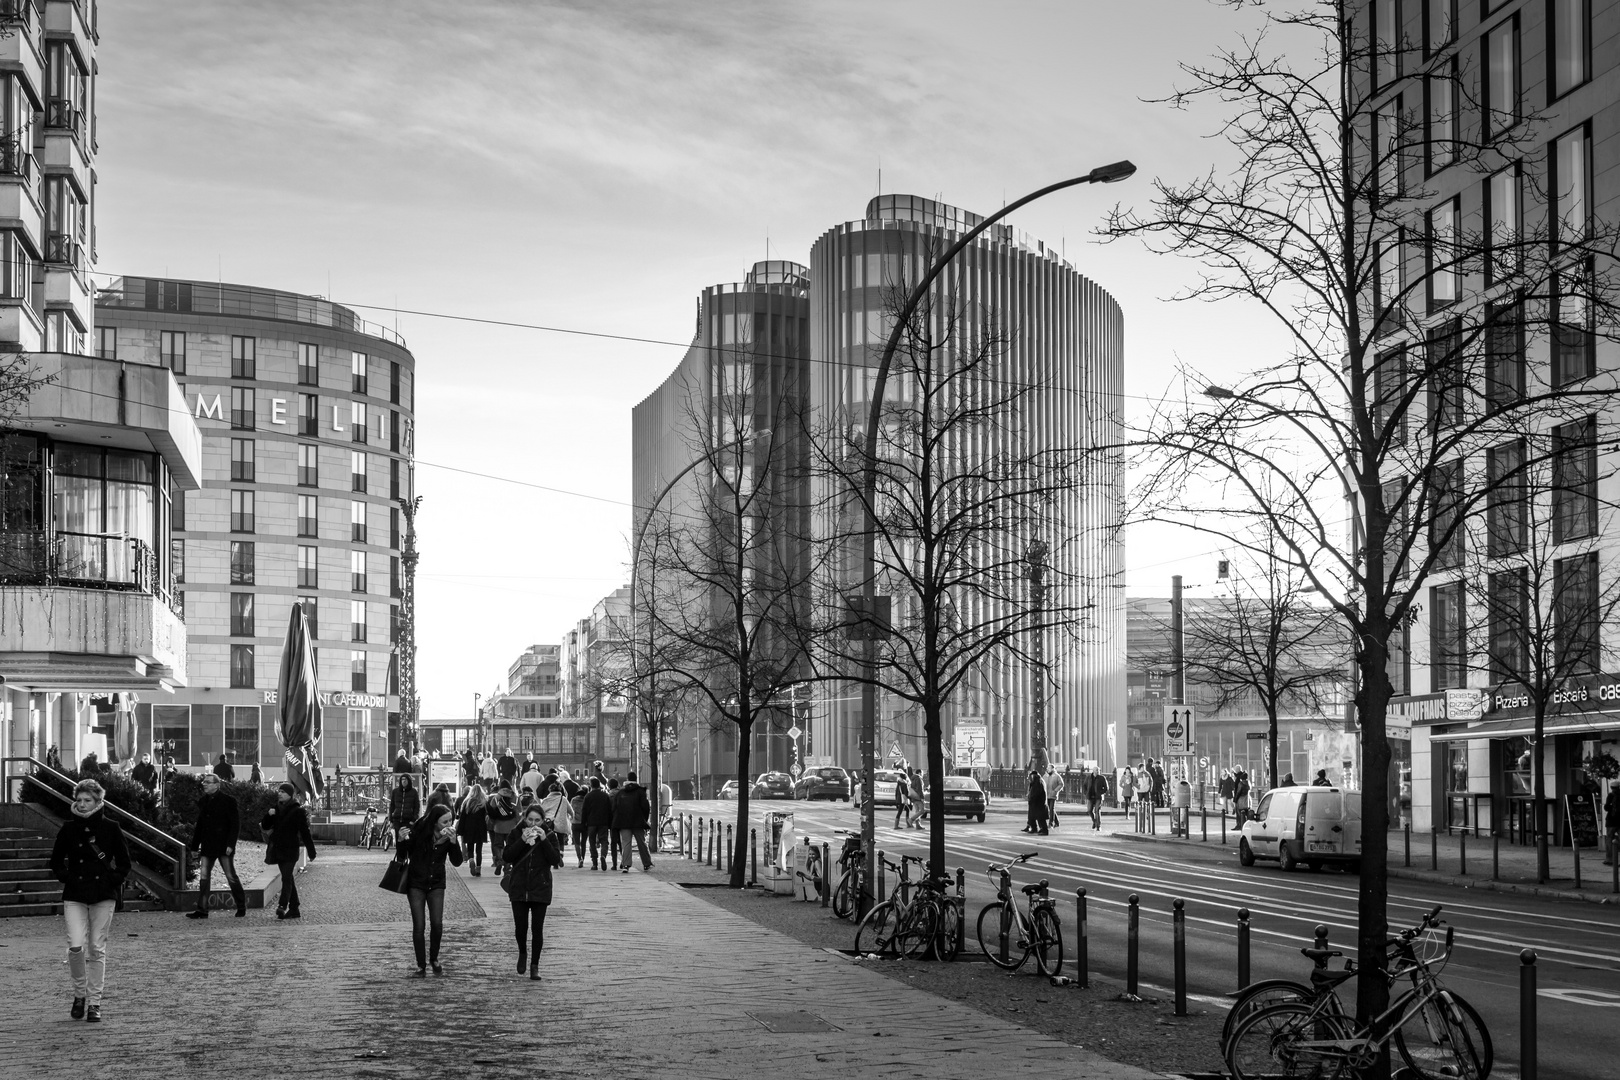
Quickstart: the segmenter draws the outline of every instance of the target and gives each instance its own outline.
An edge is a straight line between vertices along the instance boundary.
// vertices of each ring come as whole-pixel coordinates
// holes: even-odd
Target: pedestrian
[[[494,753],[481,751],[478,755],[479,767],[479,779],[487,794],[495,789],[499,776]]]
[[[515,788],[518,772],[518,766],[511,747],[507,746],[497,764],[497,773],[500,780],[511,785]]]
[[[1284,776],[1280,782],[1279,787],[1291,787],[1296,786],[1296,782],[1292,773],[1288,772]]]
[[[139,783],[149,791],[155,792],[158,779],[158,771],[152,763],[150,754],[142,754],[138,762],[131,770],[131,778]]]
[[[909,781],[905,769],[899,769],[896,774],[894,794],[896,812],[894,825],[894,829],[900,829],[902,825],[902,820],[908,817],[910,802],[910,796]]]
[[[1023,831],[1029,833],[1049,834],[1047,810],[1047,793],[1042,775],[1038,770],[1032,769],[1027,776],[1028,786],[1027,794],[1028,814],[1028,821]]]
[[[1241,824],[1248,813],[1249,804],[1250,782],[1247,772],[1240,766],[1235,768],[1232,775],[1233,783],[1233,792],[1234,814]]]
[[[463,751],[460,768],[463,791],[479,780],[479,766],[470,747]]]
[[[211,772],[221,780],[229,782],[235,780],[235,772],[226,754],[222,753],[217,756]]]
[[[610,853],[610,834],[612,830],[614,807],[612,798],[604,788],[601,776],[591,776],[589,791],[585,794],[582,805],[582,818],[586,829],[590,856],[593,870],[611,870]]]
[[[644,872],[650,871],[653,865],[647,843],[647,830],[649,826],[651,809],[646,789],[637,782],[637,773],[629,770],[625,781],[619,788],[613,799],[612,827],[618,838],[618,848],[622,859],[621,872],[628,874],[631,868],[633,841],[639,854]]]
[[[555,832],[539,806],[533,806],[525,814],[522,824],[506,847],[507,876],[502,885],[507,889],[512,908],[518,951],[517,971],[521,975],[527,966],[530,980],[539,981],[538,964],[543,945],[544,919],[553,896],[553,869],[563,865],[560,850],[562,837]]]
[[[400,840],[400,832],[414,823],[421,814],[420,798],[415,787],[415,777],[408,764],[396,761],[394,768],[394,787],[390,794],[388,820],[395,833],[396,843]]]
[[[498,878],[504,873],[504,846],[510,834],[516,826],[520,812],[519,802],[510,784],[502,780],[500,786],[487,799],[484,810],[492,856],[491,861]]]
[[[1134,769],[1127,765],[1119,771],[1118,787],[1122,808],[1129,814],[1135,790],[1136,775]]]
[[[1620,783],[1611,783],[1609,792],[1604,802],[1605,828],[1608,834],[1608,850],[1603,865],[1611,865],[1616,856],[1617,838],[1620,838]]]
[[[1046,790],[1047,814],[1047,821],[1050,828],[1057,828],[1060,824],[1057,809],[1058,801],[1064,790],[1064,781],[1053,765],[1049,763],[1046,767],[1043,783]]]
[[[1103,804],[1108,792],[1107,782],[1100,770],[1086,769],[1083,775],[1084,793],[1088,801],[1088,808],[1094,831],[1101,831],[1101,817]]]
[[[443,782],[435,785],[427,800],[427,809],[436,806],[443,806],[447,809],[452,809],[453,801],[447,787]]]
[[[93,778],[76,783],[71,808],[73,816],[58,831],[51,854],[52,875],[62,883],[62,904],[68,951],[67,959],[74,993],[70,1016],[90,1022],[100,1022],[106,970],[106,949],[117,900],[132,865],[121,827],[105,813],[105,791]]]
[[[571,837],[579,868],[583,868],[586,838],[586,828],[584,822],[584,803],[586,788],[571,778],[566,783],[572,786],[572,794],[568,795],[569,799],[571,828]],[[565,794],[569,793],[565,784]]]
[[[60,772],[65,771],[62,761],[59,747],[55,743],[48,747],[45,757],[45,764],[50,768]]]
[[[1332,782],[1328,777],[1326,769],[1322,769],[1317,772],[1315,779],[1312,782],[1311,786],[1324,787],[1328,787],[1332,786]]]
[[[556,831],[558,848],[566,848],[573,835],[573,812],[571,803],[561,782],[551,785],[549,792],[541,798],[538,804]]]
[[[255,785],[259,785],[263,783],[263,777],[260,764],[256,759],[251,764],[249,783]]]
[[[619,864],[620,850],[619,831],[610,824],[608,834],[610,858],[606,869],[616,869]],[[607,791],[610,798],[615,798],[623,782],[616,776],[607,780]]]
[[[1234,807],[1235,782],[1231,770],[1223,768],[1218,786],[1218,797],[1220,798],[1224,815],[1234,812]]]
[[[305,851],[312,862],[317,856],[306,811],[297,801],[295,787],[288,781],[278,786],[278,802],[261,818],[260,827],[266,839],[266,865],[276,865],[280,874],[281,888],[277,904],[276,918],[280,920],[301,918],[301,910],[294,872],[300,850]]]
[[[447,880],[446,861],[458,866],[463,863],[463,852],[456,835],[453,813],[448,805],[434,804],[427,811],[402,848],[409,865],[407,873],[408,897],[412,920],[412,940],[417,966],[416,977],[424,977],[430,963],[435,976],[444,974],[439,958],[443,929],[443,899]]]
[[[488,839],[487,817],[485,813],[487,798],[480,782],[476,781],[471,782],[461,797],[455,811],[457,833],[463,843],[471,876],[480,877],[483,848]]]
[[[1166,780],[1162,765],[1149,757],[1146,762],[1146,766],[1149,776],[1151,788],[1153,806],[1157,808],[1167,806]]]
[[[536,763],[530,761],[525,763],[524,770],[520,775],[519,783],[523,791],[527,792],[534,798],[538,797],[547,779]]]
[[[246,917],[246,895],[234,866],[234,853],[239,835],[240,811],[234,794],[225,790],[219,777],[211,773],[201,777],[203,793],[198,802],[197,815],[189,848],[200,853],[202,858],[197,908],[186,916],[192,919],[206,919],[209,913],[207,905],[211,890],[212,872],[216,864],[221,868],[236,904],[236,917]]]

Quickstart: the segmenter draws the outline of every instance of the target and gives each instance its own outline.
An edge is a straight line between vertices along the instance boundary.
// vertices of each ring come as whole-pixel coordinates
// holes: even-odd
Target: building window
[[[359,352],[351,352],[351,368],[352,392],[363,395],[368,393],[368,384],[367,369],[368,359],[366,354]]]
[[[1408,543],[1407,533],[1409,516],[1407,504],[1404,500],[1404,481],[1391,479],[1382,485],[1382,500],[1387,517],[1383,548],[1384,572],[1388,581],[1395,582],[1406,576],[1406,551]]]
[[[318,371],[318,346],[310,343],[298,343],[298,381],[300,385],[319,386]]]
[[[1457,0],[1424,0],[1424,31],[1427,57],[1432,57],[1455,40],[1457,27]]]
[[[1563,387],[1595,375],[1596,337],[1591,304],[1589,299],[1593,281],[1590,262],[1554,275],[1553,306],[1553,337],[1552,378],[1555,387]]]
[[[232,593],[231,597],[230,632],[232,636],[245,637],[256,637],[254,593]]]
[[[1590,238],[1591,196],[1592,186],[1590,125],[1584,124],[1554,141],[1552,148],[1551,174],[1549,181],[1552,206],[1549,216],[1553,226],[1553,242],[1555,250],[1580,243]]]
[[[237,482],[253,482],[255,478],[255,442],[251,439],[232,439],[231,480]]]
[[[1426,144],[1428,172],[1432,175],[1453,164],[1456,159],[1459,131],[1457,73],[1457,62],[1455,58],[1442,65],[1426,78],[1427,106],[1427,121]]]
[[[185,540],[174,537],[170,542],[171,571],[175,584],[185,584]]]
[[[1600,639],[1597,553],[1589,553],[1557,560],[1554,565],[1554,590],[1553,607],[1556,677],[1596,673],[1600,668]]]
[[[158,748],[173,755],[177,765],[190,765],[190,705],[162,705],[154,704],[152,708],[152,744],[154,748],[154,758],[158,757]]]
[[[351,551],[351,591],[363,593],[367,591],[367,576],[366,553],[362,551]]]
[[[364,643],[367,639],[367,614],[365,601],[351,601],[351,641]]]
[[[1370,10],[1373,24],[1375,90],[1381,90],[1390,85],[1399,78],[1403,67],[1401,54],[1403,22],[1402,0],[1373,0]]]
[[[1379,431],[1384,432],[1391,446],[1405,443],[1407,435],[1407,411],[1404,400],[1407,393],[1407,359],[1405,345],[1378,355],[1373,376]]]
[[[318,500],[316,496],[300,495],[297,498],[297,536],[305,538],[314,538],[318,536]]]
[[[318,599],[314,596],[298,596],[304,612],[309,634],[312,639],[319,636]]]
[[[401,369],[398,362],[390,362],[390,403],[397,405],[401,403]]]
[[[1549,6],[1550,24],[1550,78],[1553,100],[1588,82],[1591,76],[1590,38],[1591,0],[1551,0]]]
[[[239,688],[252,689],[255,684],[254,657],[254,645],[234,644],[230,646],[230,688]]]
[[[351,441],[364,444],[368,439],[366,406],[363,402],[351,401]]]
[[[298,472],[297,481],[300,486],[319,487],[319,450],[318,446],[306,444],[298,444]]]
[[[1398,95],[1374,112],[1375,140],[1375,172],[1377,179],[1377,201],[1383,203],[1405,195],[1406,168],[1409,146],[1409,134],[1404,128],[1403,98]],[[733,382],[740,392],[746,392],[746,376],[740,376]]]
[[[390,471],[390,498],[396,500],[401,499],[400,466],[400,460],[392,457],[389,461]]]
[[[396,507],[391,507],[389,512],[390,518],[390,547],[396,549],[400,548],[400,510]]]
[[[1429,541],[1433,556],[1433,566],[1437,569],[1451,569],[1461,565],[1464,547],[1464,531],[1460,517],[1463,477],[1463,465],[1460,459],[1432,466],[1428,481],[1428,503],[1430,510]]]
[[[232,361],[232,378],[241,379],[256,379],[256,338],[249,336],[239,336],[233,335],[231,339]]]
[[[389,611],[390,643],[397,645],[400,640],[400,608],[396,605],[391,605]]]
[[[1524,326],[1521,305],[1517,302],[1487,305],[1487,325],[1485,330],[1486,370],[1486,397],[1488,405],[1494,409],[1504,408],[1521,400],[1524,396],[1526,358]]]
[[[1597,422],[1595,416],[1553,428],[1552,503],[1554,542],[1561,543],[1594,535],[1597,516]]]
[[[394,597],[403,597],[400,574],[400,559],[396,556],[390,556],[390,595]]]
[[[318,418],[319,400],[317,395],[300,393],[298,397],[298,423],[297,434],[310,437],[319,437],[319,422]]]
[[[97,326],[98,350],[97,355],[101,358],[111,360],[117,360],[117,329],[109,326]],[[11,293],[1,291],[5,296]]]
[[[352,500],[350,504],[351,510],[351,541],[357,543],[367,543],[367,506],[365,502]]]
[[[352,451],[351,456],[351,487],[353,491],[363,493],[367,491],[367,454],[362,451]]]
[[[1487,140],[1497,138],[1517,124],[1521,117],[1520,49],[1518,15],[1514,14],[1485,34],[1484,95],[1484,127]]]
[[[1486,263],[1487,284],[1494,284],[1509,279],[1518,273],[1522,263],[1520,249],[1522,230],[1522,172],[1520,164],[1516,162],[1490,176],[1486,183],[1487,258]]]
[[[318,547],[301,544],[298,549],[298,587],[302,588],[319,589],[318,570]]]
[[[376,424],[377,442],[381,445],[391,445],[394,451],[397,452],[397,436],[391,436],[390,412],[378,408],[374,413]]]
[[[370,757],[370,712],[365,709],[348,709],[347,714],[348,766],[352,768],[369,769],[371,764]]]
[[[1430,210],[1428,216],[1428,273],[1429,305],[1431,312],[1454,304],[1458,298],[1459,273],[1458,268],[1459,253],[1457,246],[1460,223],[1460,199],[1451,199]]]
[[[241,430],[254,430],[256,426],[256,411],[255,390],[251,388],[233,387],[231,391],[231,428]]]
[[[257,706],[226,706],[224,710],[225,730],[225,754],[234,765],[250,766],[259,762],[261,745],[260,736],[261,713]]]
[[[399,416],[397,412],[389,412],[388,442],[391,452],[398,454],[400,451]]]
[[[1393,332],[1404,326],[1405,253],[1401,232],[1397,230],[1384,238],[1377,246],[1375,288],[1374,298],[1376,334],[1382,336]]]
[[[255,495],[253,491],[232,490],[231,495],[231,531],[250,533],[255,532],[255,517],[254,513]]]
[[[255,583],[256,571],[256,543],[252,541],[236,541],[232,540],[229,549],[230,564],[229,573],[231,585],[250,585]]]
[[[351,691],[363,693],[367,691],[366,652],[358,650],[351,650],[350,655]]]
[[[1464,592],[1463,582],[1431,588],[1430,664],[1432,692],[1465,687],[1467,678],[1467,661]]]
[[[1428,405],[1431,427],[1439,430],[1463,422],[1466,394],[1469,388],[1469,374],[1462,344],[1461,322],[1457,319],[1448,319],[1427,331],[1426,352],[1429,384]]]
[[[160,331],[160,348],[162,364],[178,376],[186,373],[186,332]]]
[[[1525,635],[1528,606],[1527,574],[1524,568],[1490,574],[1488,607],[1491,679],[1497,682],[1517,681],[1525,676]]]

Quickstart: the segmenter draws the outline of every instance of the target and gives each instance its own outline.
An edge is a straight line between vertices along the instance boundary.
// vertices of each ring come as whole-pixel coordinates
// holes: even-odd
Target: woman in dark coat
[[[281,882],[276,915],[277,919],[295,919],[301,917],[300,903],[294,876],[300,850],[305,851],[312,862],[317,856],[309,825],[308,813],[296,800],[296,790],[290,782],[283,782],[278,789],[278,803],[261,820],[260,827],[266,838],[266,864],[278,866]]]
[[[72,817],[57,834],[51,856],[52,874],[63,883],[63,912],[68,944],[68,964],[74,993],[70,1016],[93,1022],[100,1021],[106,969],[106,947],[117,897],[130,870],[130,857],[120,826],[105,813],[105,794],[99,783],[89,779],[80,781],[74,789]]]
[[[468,864],[472,876],[481,876],[481,866],[483,847],[488,840],[487,818],[485,813],[487,800],[481,784],[473,781],[459,800],[456,808],[457,832],[463,842]]]
[[[554,843],[549,837],[553,830],[542,809],[536,804],[526,811],[520,825],[507,840],[504,850],[508,878],[504,883],[511,900],[518,951],[517,971],[521,974],[527,964],[530,980],[539,981],[538,964],[543,945],[543,930],[545,915],[553,895],[553,868],[562,866],[560,839]],[[529,940],[532,928],[532,947]]]
[[[1046,788],[1041,773],[1032,769],[1028,776],[1027,802],[1028,808],[1028,822],[1023,832],[1049,834],[1047,811],[1048,813]]]
[[[438,957],[443,933],[443,901],[446,884],[446,860],[459,867],[463,861],[463,852],[456,837],[451,809],[445,805],[432,805],[401,848],[408,861],[408,897],[412,918],[412,937],[419,977],[425,976],[429,962],[436,976],[444,973]],[[429,921],[431,925],[431,949],[426,939]]]
[[[234,852],[239,834],[239,807],[233,794],[224,790],[220,779],[212,774],[204,774],[201,780],[204,792],[198,803],[198,813],[190,846],[191,850],[200,852],[203,858],[196,910],[186,916],[192,919],[207,919],[213,867],[217,862],[223,871],[236,904],[236,917],[246,917],[246,896],[234,866]]]

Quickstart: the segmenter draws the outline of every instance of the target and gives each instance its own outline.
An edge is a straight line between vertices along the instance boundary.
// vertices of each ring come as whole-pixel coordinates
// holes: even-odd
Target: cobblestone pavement
[[[386,855],[328,847],[299,883],[306,918],[277,923],[269,912],[192,922],[170,912],[116,916],[110,940],[105,1023],[94,1026],[71,1020],[60,919],[23,919],[0,924],[0,992],[11,1005],[0,1035],[0,1059],[7,1075],[30,1078],[223,1077],[250,1073],[302,1077],[560,1076],[620,1072],[643,1077],[884,1076],[1064,1078],[1068,1080],[1149,1080],[1152,1075],[904,985],[714,907],[661,876],[560,870],[538,984],[516,974],[510,911],[494,877],[451,873],[442,976],[415,980],[404,899],[376,889]]]

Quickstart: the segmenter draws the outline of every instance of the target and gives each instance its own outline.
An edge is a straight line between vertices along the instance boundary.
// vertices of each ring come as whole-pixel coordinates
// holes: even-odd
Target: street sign
[[[974,768],[983,768],[987,763],[987,725],[982,723],[969,723],[958,721],[954,728],[954,757],[957,767]]]
[[[790,767],[790,772],[795,779],[796,779],[802,774],[803,770],[800,764],[795,761]]]
[[[1194,707],[1185,705],[1164,706],[1163,733],[1163,756],[1186,756],[1193,753],[1196,723]]]
[[[1267,732],[1248,732],[1246,735],[1247,740],[1265,740],[1269,737]]]
[[[799,738],[804,733],[796,724],[788,729],[787,734],[788,737],[795,739]]]

